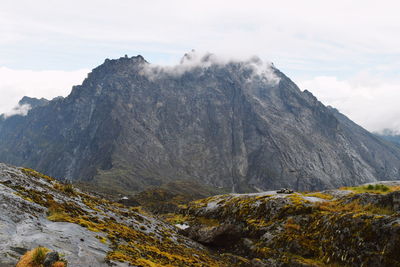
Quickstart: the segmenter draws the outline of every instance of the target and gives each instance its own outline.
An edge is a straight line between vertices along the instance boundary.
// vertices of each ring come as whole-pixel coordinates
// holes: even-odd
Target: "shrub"
[[[29,251],[22,256],[16,266],[17,267],[37,267],[42,266],[43,263],[46,256],[46,255],[50,250],[44,247],[39,247],[30,251]]]
[[[53,186],[55,189],[63,192],[67,194],[72,195],[75,193],[75,190],[72,184],[69,184],[55,183]]]
[[[346,187],[340,188],[346,190],[350,190],[356,193],[367,193],[365,192],[372,193],[378,193],[376,194],[383,193],[387,193],[399,190],[399,188],[395,186],[389,187],[385,185],[381,184],[371,184],[367,185],[364,185],[356,187]]]
[[[371,184],[365,187],[366,190],[375,191],[379,191],[386,192],[390,190],[390,188],[382,184],[371,185]]]
[[[66,184],[64,187],[64,192],[68,194],[74,194],[74,188],[72,184]]]
[[[35,264],[40,266],[44,262],[46,255],[49,250],[47,248],[41,247],[37,247],[39,248],[36,248],[32,256],[32,262]]]

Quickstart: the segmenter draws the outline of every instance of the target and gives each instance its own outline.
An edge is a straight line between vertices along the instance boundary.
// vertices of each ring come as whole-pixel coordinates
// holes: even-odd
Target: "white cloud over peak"
[[[285,0],[278,1],[260,0],[241,1],[237,0],[204,1],[170,0],[120,0],[116,1],[102,0],[17,0],[2,0],[0,12],[0,65],[9,67],[0,69],[0,113],[11,110],[19,99],[24,95],[50,98],[59,95],[66,95],[72,85],[80,83],[87,71],[29,72],[16,69],[46,70],[50,69],[71,70],[94,67],[107,58],[115,58],[125,54],[133,55],[142,54],[148,60],[155,64],[176,63],[183,54],[192,48],[202,51],[211,51],[219,55],[235,56],[240,58],[256,55],[274,62],[277,67],[303,87],[307,87],[323,102],[334,106],[369,130],[376,131],[385,128],[400,129],[398,119],[399,80],[393,79],[400,71],[400,2],[395,0],[338,0],[334,1],[306,0],[301,1]],[[358,73],[368,69],[368,75]]]
[[[180,61],[180,63],[175,65],[167,65],[149,64],[144,66],[143,70],[143,74],[148,76],[151,79],[155,79],[161,75],[166,74],[179,76],[186,72],[198,67],[205,69],[213,65],[225,65],[236,62],[242,62],[244,63],[242,67],[252,71],[253,75],[258,76],[273,84],[277,84],[280,79],[274,72],[272,62],[262,61],[259,57],[255,56],[247,58],[233,57],[229,57],[225,55],[218,55],[211,53],[192,50],[184,55]]]
[[[8,118],[12,116],[18,115],[22,116],[26,116],[31,108],[32,107],[28,104],[23,104],[21,105],[19,104],[16,106],[11,110],[3,114],[4,116],[4,118]]]

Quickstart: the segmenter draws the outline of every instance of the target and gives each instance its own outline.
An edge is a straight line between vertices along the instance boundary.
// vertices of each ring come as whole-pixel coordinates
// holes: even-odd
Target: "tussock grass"
[[[17,263],[16,267],[41,267],[44,261],[47,254],[50,250],[47,248],[43,247],[39,247],[29,251],[21,257],[20,261]]]
[[[55,189],[63,192],[69,195],[74,195],[75,193],[75,189],[72,184],[65,184],[59,183],[55,183],[53,186]]]

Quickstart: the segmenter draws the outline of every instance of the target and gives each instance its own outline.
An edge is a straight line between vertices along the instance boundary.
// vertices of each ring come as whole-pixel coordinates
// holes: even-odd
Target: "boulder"
[[[54,251],[53,252],[49,252],[46,256],[44,261],[43,264],[44,267],[51,267],[55,262],[59,261],[60,258],[58,253]]]

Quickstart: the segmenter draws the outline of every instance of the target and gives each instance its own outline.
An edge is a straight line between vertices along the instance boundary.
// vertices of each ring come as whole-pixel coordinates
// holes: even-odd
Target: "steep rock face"
[[[58,178],[92,181],[104,187],[121,190],[139,190],[149,186],[156,186],[178,179],[193,179],[199,182],[236,191],[251,191],[282,187],[290,187],[298,189],[318,189],[358,184],[371,181],[399,179],[399,169],[400,149],[392,146],[364,130],[334,110],[324,106],[308,91],[301,92],[293,82],[277,69],[256,59],[240,62],[221,62],[210,54],[196,60],[194,53],[184,57],[180,65],[173,67],[157,67],[146,62],[141,56],[109,60],[92,71],[82,85],[74,87],[68,98],[51,100],[46,106],[34,108],[26,117],[14,116],[0,123],[0,160],[14,164],[32,167]]]

